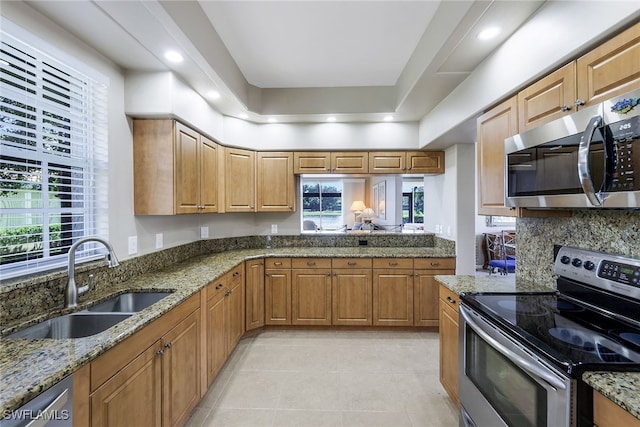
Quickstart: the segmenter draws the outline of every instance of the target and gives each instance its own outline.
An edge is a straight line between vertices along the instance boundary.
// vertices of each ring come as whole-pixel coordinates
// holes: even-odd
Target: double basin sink
[[[168,296],[172,292],[131,292],[116,296],[105,301],[92,306],[85,310],[49,319],[7,336],[7,338],[30,338],[34,339],[43,338],[63,339],[68,338],[81,338],[91,336],[102,332]]]

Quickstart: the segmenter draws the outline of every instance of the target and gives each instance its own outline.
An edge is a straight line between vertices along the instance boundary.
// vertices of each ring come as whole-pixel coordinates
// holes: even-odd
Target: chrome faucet
[[[75,281],[75,253],[78,247],[83,244],[89,242],[98,242],[102,244],[108,249],[108,253],[106,256],[108,263],[108,267],[111,268],[118,266],[119,262],[111,245],[108,241],[99,237],[86,237],[80,239],[71,246],[68,253],[68,279],[65,294],[65,308],[74,308],[77,306],[78,296],[86,293],[89,289],[89,285],[92,280],[91,275],[88,283],[78,288]]]

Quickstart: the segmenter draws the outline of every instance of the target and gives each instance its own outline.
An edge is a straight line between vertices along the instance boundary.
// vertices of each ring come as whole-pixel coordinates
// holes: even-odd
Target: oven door
[[[571,409],[571,394],[572,380],[540,359],[533,353],[525,349],[510,337],[467,306],[460,305],[460,375],[459,394],[461,409],[460,425],[466,427],[502,426],[521,427],[551,427],[570,426],[572,418]]]

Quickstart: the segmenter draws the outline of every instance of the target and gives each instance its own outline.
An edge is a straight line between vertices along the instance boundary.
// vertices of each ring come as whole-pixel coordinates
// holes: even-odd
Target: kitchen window
[[[342,200],[343,184],[341,180],[330,179],[326,180],[320,179],[303,179],[301,183],[302,191],[302,231],[335,230],[341,229],[344,225],[342,214]]]
[[[6,278],[66,265],[66,255],[70,247],[77,239],[89,235],[108,236],[107,207],[107,99],[108,81],[96,72],[9,22],[3,19],[0,52],[0,204],[0,273]],[[83,245],[83,251],[77,252],[78,259],[87,259],[96,255],[91,245]]]
[[[410,180],[412,181],[403,180],[402,207],[402,220],[403,224],[412,223],[424,223],[424,184],[422,180],[418,181]]]

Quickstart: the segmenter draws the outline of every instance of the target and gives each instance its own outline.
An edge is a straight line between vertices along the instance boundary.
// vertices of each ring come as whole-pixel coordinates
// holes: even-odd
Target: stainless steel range
[[[557,292],[505,294],[489,293],[465,294],[461,296],[460,317],[460,380],[461,426],[494,427],[504,426],[525,427],[592,426],[592,389],[580,379],[584,370],[640,370],[640,260],[568,247],[556,247],[555,271],[558,276]]]

